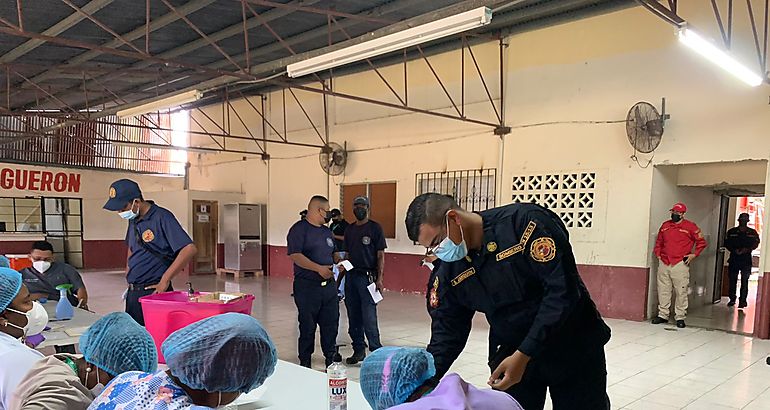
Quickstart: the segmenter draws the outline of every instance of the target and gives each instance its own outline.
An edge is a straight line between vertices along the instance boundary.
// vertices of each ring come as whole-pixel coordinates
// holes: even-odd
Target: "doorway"
[[[218,201],[209,201],[195,200],[192,202],[193,208],[193,240],[198,250],[194,261],[193,274],[203,274],[214,273],[216,269],[217,253],[218,225]]]
[[[759,261],[762,250],[762,245],[751,253],[752,265],[748,286],[747,307],[742,309],[737,306],[727,306],[730,298],[728,260],[730,255],[724,246],[726,232],[737,225],[738,216],[742,213],[748,213],[750,218],[748,226],[759,233],[762,229],[764,212],[764,196],[750,195],[734,195],[722,194],[719,225],[719,248],[716,255],[717,262],[715,266],[712,304],[699,307],[690,313],[694,325],[749,335],[753,334],[758,286]],[[739,279],[736,287],[738,295],[741,285]]]

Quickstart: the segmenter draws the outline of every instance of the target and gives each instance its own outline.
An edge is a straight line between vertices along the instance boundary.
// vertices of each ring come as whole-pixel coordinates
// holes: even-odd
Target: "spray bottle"
[[[55,311],[57,320],[66,320],[71,319],[74,315],[74,309],[68,299],[68,294],[70,290],[73,286],[70,284],[63,284],[55,287],[60,292],[60,296]]]
[[[347,370],[345,366],[342,362],[342,358],[339,352],[339,347],[338,345],[332,363],[327,369],[329,401],[329,410],[347,410]]]

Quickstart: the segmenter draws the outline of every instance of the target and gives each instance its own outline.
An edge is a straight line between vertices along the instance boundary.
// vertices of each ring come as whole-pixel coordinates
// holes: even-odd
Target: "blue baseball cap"
[[[141,198],[142,194],[138,184],[132,180],[126,179],[122,179],[112,183],[109,189],[109,198],[103,207],[105,209],[111,211],[121,211],[129,203],[135,199]]]
[[[354,199],[353,204],[354,206],[359,205],[363,205],[368,207],[370,205],[369,200],[366,196],[359,196]]]

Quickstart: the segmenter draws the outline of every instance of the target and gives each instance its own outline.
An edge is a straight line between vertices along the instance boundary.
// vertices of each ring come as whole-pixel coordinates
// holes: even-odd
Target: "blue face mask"
[[[455,244],[449,237],[449,224],[448,215],[446,216],[447,224],[447,236],[438,246],[433,252],[435,256],[445,262],[452,262],[460,260],[467,256],[467,247],[464,238],[464,234],[461,226],[460,225],[461,237],[461,244]]]
[[[128,220],[132,220],[139,216],[138,208],[136,213],[133,210],[133,202],[132,204],[132,208],[128,210],[120,212],[117,214],[123,219]]]

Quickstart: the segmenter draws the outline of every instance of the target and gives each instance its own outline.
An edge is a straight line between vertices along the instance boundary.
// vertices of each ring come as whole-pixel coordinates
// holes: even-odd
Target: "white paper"
[[[368,284],[367,288],[375,304],[377,304],[384,299],[381,293],[377,288],[375,283],[373,283],[369,285]]]
[[[339,262],[338,266],[340,265],[345,268],[346,271],[352,271],[354,267],[350,261],[348,260],[344,260],[340,262]]]
[[[425,266],[429,268],[432,272],[434,270],[434,266],[433,263],[425,261],[424,263],[423,261],[423,266]]]

